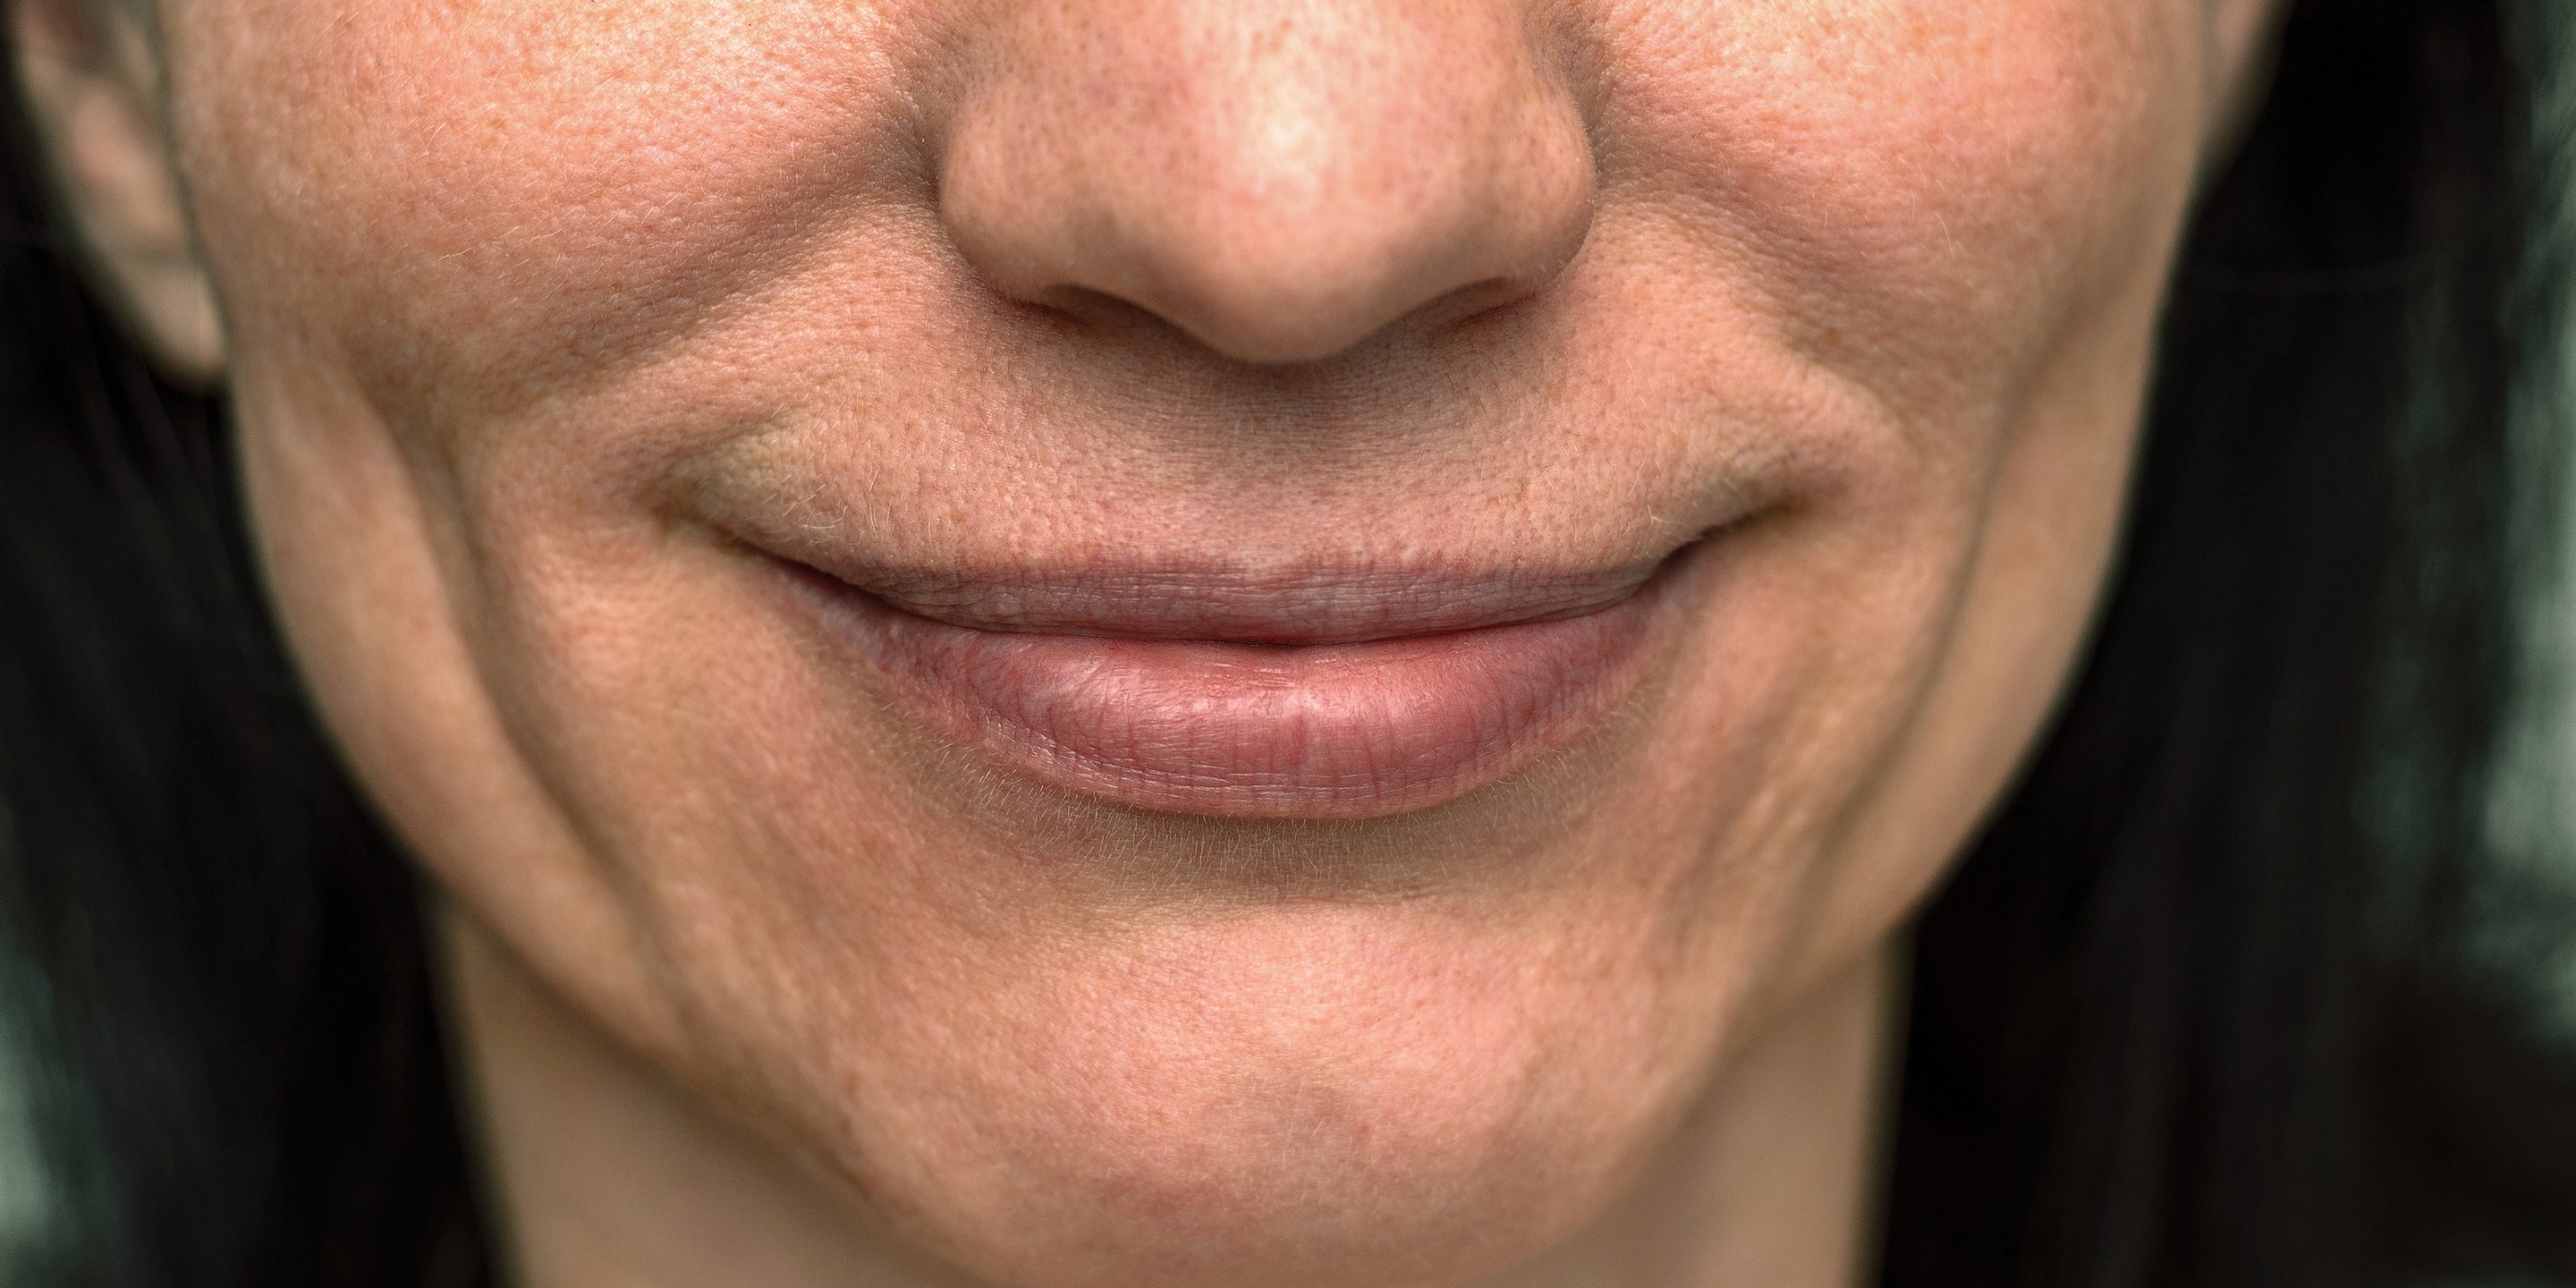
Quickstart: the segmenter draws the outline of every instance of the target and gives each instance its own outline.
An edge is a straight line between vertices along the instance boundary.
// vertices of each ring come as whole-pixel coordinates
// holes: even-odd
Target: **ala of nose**
[[[1582,108],[1513,0],[1094,0],[1007,6],[1013,26],[990,45],[944,129],[938,201],[951,238],[985,281],[1005,296],[1085,315],[1140,309],[1230,360],[1262,364],[1317,363],[1407,322],[1453,321],[1538,291],[1575,256],[1591,223],[1592,147]]]

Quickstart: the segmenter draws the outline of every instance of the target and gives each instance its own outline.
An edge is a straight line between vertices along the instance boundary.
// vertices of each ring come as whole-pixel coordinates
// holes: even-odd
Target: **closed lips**
[[[1428,808],[1493,784],[1590,728],[1634,688],[1672,558],[1602,572],[1550,577],[1477,577],[1420,569],[1326,570],[1268,579],[1250,573],[1101,570],[1019,577],[886,577],[867,588],[791,563],[798,584],[857,662],[882,678],[910,713],[946,737],[981,749],[1017,771],[1064,789],[1140,810],[1225,817],[1359,819]]]

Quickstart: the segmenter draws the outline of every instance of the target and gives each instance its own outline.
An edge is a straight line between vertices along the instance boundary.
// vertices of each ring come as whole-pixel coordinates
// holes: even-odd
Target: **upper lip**
[[[1584,615],[1611,607],[1637,592],[1666,560],[1662,557],[1586,570],[1481,572],[1434,562],[1315,562],[1285,567],[1210,564],[1150,567],[1109,565],[985,571],[815,570],[903,612],[960,627],[991,631],[1287,645],[1321,645],[1435,634]]]
[[[1610,609],[1637,595],[1706,539],[1753,518],[1775,504],[1778,485],[1759,476],[1707,494],[1690,529],[1630,530],[1590,551],[1475,553],[1416,546],[1388,551],[1346,546],[1300,549],[1213,539],[1196,549],[1100,549],[1030,558],[991,548],[962,552],[954,561],[934,560],[900,540],[852,534],[853,523],[830,501],[749,472],[749,483],[721,476],[682,476],[678,514],[728,544],[774,561],[835,593],[860,595],[885,608],[948,625],[981,631],[1292,646],[1351,644],[1577,617]]]

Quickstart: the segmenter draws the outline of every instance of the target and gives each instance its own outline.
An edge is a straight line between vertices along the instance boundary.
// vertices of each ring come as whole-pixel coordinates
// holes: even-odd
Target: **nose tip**
[[[1103,297],[1146,311],[1227,358],[1266,365],[1314,362],[1344,351],[1408,318],[1457,319],[1539,291],[1578,251],[1591,221],[1594,170],[1584,116],[1520,14],[1502,0],[1249,5],[1237,0],[1101,0],[1087,7],[1031,4],[958,107],[945,140],[939,203],[952,239],[985,280],[1007,297],[1083,312]]]

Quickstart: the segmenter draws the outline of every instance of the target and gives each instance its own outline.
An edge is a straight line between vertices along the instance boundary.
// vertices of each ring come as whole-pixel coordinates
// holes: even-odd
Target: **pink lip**
[[[1499,781],[1597,724],[1636,686],[1655,614],[1661,568],[1677,558],[1591,575],[1478,579],[1427,571],[1265,578],[1220,573],[871,579],[867,590],[797,565],[798,576],[863,663],[889,679],[903,704],[938,729],[1042,781],[1120,805],[1150,811],[1244,818],[1363,819],[1429,808]]]

